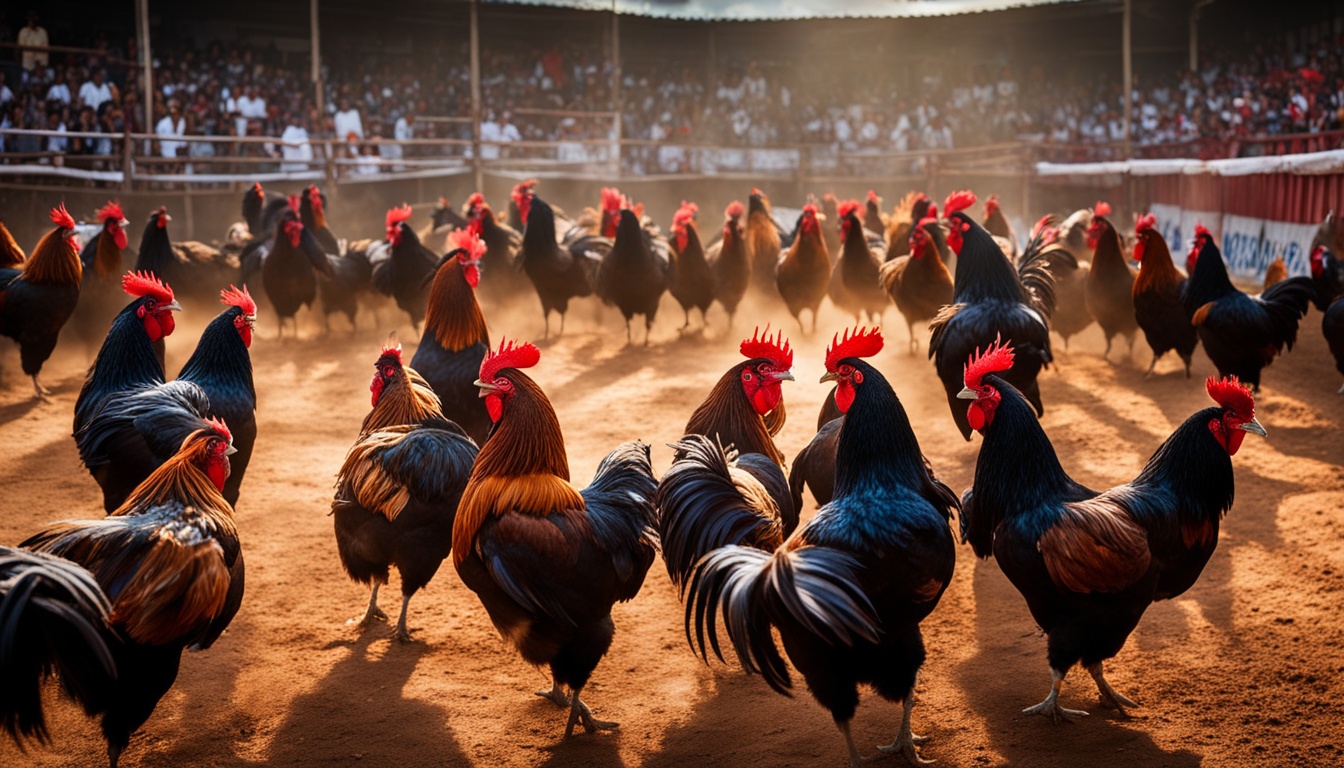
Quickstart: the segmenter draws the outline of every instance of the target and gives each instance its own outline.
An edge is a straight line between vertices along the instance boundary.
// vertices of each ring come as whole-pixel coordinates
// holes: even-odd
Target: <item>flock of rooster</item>
[[[808,202],[791,232],[776,224],[764,193],[727,207],[721,238],[705,247],[691,202],[678,209],[668,238],[616,189],[572,222],[540,198],[531,180],[514,188],[506,223],[477,194],[460,214],[441,203],[430,228],[416,232],[407,206],[389,210],[383,239],[345,242],[328,229],[320,190],[289,198],[249,189],[242,206],[248,230],[224,251],[170,243],[164,208],[147,222],[135,267],[122,275],[127,222],[115,202],[99,211],[100,227],[80,254],[75,222],[62,206],[51,213],[55,226],[27,256],[5,232],[0,239],[0,331],[16,340],[34,386],[64,324],[107,329],[75,405],[73,432],[81,460],[101,487],[106,518],[55,523],[0,556],[0,723],[16,739],[47,739],[41,685],[51,675],[101,723],[112,766],[175,680],[183,649],[209,647],[229,625],[244,597],[244,559],[233,514],[257,434],[250,346],[262,296],[282,325],[306,305],[355,320],[361,307],[392,300],[423,333],[409,363],[394,341],[378,352],[370,410],[338,473],[332,512],[339,557],[351,578],[371,588],[361,629],[387,619],[377,600],[395,565],[403,592],[395,637],[408,640],[407,604],[449,558],[502,635],[528,662],[550,668],[554,688],[540,694],[568,711],[566,734],[615,727],[597,719],[579,696],[613,640],[612,605],[635,598],[659,552],[684,601],[687,636],[699,656],[733,654],[781,694],[792,689],[790,663],[843,732],[852,765],[863,763],[849,730],[862,683],[905,709],[890,751],[922,764],[911,722],[915,678],[926,656],[919,623],[935,609],[954,572],[953,516],[977,557],[995,558],[1048,636],[1050,694],[1026,712],[1073,720],[1088,713],[1060,706],[1061,683],[1077,663],[1093,676],[1103,704],[1121,711],[1138,705],[1109,686],[1102,664],[1119,652],[1149,604],[1189,590],[1210,558],[1233,497],[1232,458],[1247,433],[1263,435],[1252,396],[1263,367],[1292,342],[1311,301],[1325,312],[1325,333],[1344,373],[1344,287],[1332,217],[1317,236],[1310,277],[1276,277],[1255,297],[1233,287],[1213,238],[1200,229],[1182,275],[1150,216],[1137,219],[1130,258],[1105,204],[1036,226],[1022,251],[992,197],[982,224],[970,215],[975,195],[956,191],[939,208],[914,192],[886,216],[878,200]],[[628,442],[609,453],[586,489],[572,484],[560,422],[542,386],[525,372],[541,359],[537,346],[505,340],[492,346],[478,293],[516,294],[528,281],[562,326],[571,299],[595,294],[648,332],[666,291],[690,314],[719,302],[730,320],[749,291],[782,300],[801,327],[826,298],[856,318],[879,322],[890,300],[906,319],[913,352],[916,325],[930,325],[929,351],[963,437],[983,436],[972,487],[958,498],[930,467],[895,390],[872,360],[885,345],[880,331],[858,327],[835,336],[817,373],[835,386],[819,414],[817,435],[790,465],[773,440],[785,423],[782,382],[794,379],[793,351],[782,333],[755,332],[688,421],[669,470],[656,478],[647,444]],[[1205,383],[1214,405],[1193,414],[1159,447],[1134,481],[1099,493],[1071,480],[1037,419],[1044,409],[1036,375],[1052,362],[1051,329],[1066,340],[1096,320],[1108,340],[1143,331],[1156,359],[1174,349],[1186,363],[1200,342],[1220,373]],[[167,381],[163,348],[183,296],[219,296],[224,305],[175,379]],[[805,489],[819,510],[800,525]],[[422,243],[442,235],[448,250],[441,257]]]

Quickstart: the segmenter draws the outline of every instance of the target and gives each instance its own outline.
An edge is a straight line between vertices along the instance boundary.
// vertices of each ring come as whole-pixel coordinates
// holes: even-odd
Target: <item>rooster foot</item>
[[[400,626],[392,633],[391,637],[396,641],[402,643],[409,643],[413,642],[412,636],[404,626]]]
[[[377,622],[387,622],[388,616],[381,609],[375,606],[371,606],[364,616],[357,621],[352,619],[346,623],[351,624],[358,630],[363,631],[371,627]]]
[[[887,754],[900,754],[912,765],[928,765],[933,764],[937,761],[922,758],[918,753],[916,745],[926,741],[926,737],[915,736],[914,734],[908,734],[904,737],[899,737],[889,745],[881,745],[877,747],[879,752]]]
[[[43,401],[49,401],[51,392],[41,384],[37,376],[33,374],[32,379],[34,385],[35,395],[36,398]]]
[[[1114,690],[1104,676],[1103,664],[1099,663],[1088,668],[1098,688],[1100,704],[1104,707],[1115,710],[1123,717],[1130,717],[1125,707],[1139,707],[1138,703],[1126,697]]]
[[[1061,720],[1068,722],[1075,722],[1080,718],[1088,716],[1088,712],[1080,710],[1072,710],[1061,707],[1058,703],[1058,692],[1053,690],[1043,703],[1021,710],[1025,714],[1034,714],[1049,715],[1057,725]]]
[[[570,698],[565,695],[559,682],[555,682],[551,691],[538,691],[534,694],[547,700],[562,708],[569,708],[571,705]]]
[[[585,732],[590,733],[613,730],[619,727],[618,723],[598,720],[593,717],[591,711],[587,705],[581,701],[576,690],[572,699],[569,718],[565,735],[566,739],[571,737],[575,726],[578,722],[582,721]]]
[[[1344,395],[1344,384],[1342,384],[1335,394],[1339,395]]]

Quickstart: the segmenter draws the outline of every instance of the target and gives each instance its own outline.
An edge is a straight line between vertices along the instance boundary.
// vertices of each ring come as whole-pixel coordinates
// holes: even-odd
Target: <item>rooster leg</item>
[[[691,321],[690,323],[689,308],[684,307],[685,320],[684,324],[681,329],[683,331],[690,327]]]
[[[35,396],[39,399],[44,401],[49,400],[50,391],[41,384],[36,373],[31,376],[33,382],[35,391]]]
[[[1124,707],[1136,707],[1140,705],[1115,691],[1104,677],[1104,662],[1099,662],[1086,668],[1092,676],[1098,689],[1102,706],[1115,709],[1118,713],[1127,718],[1130,716]]]
[[[1065,677],[1065,673],[1052,668],[1052,684],[1051,691],[1044,701],[1039,704],[1022,710],[1023,714],[1036,714],[1049,715],[1056,724],[1062,719],[1071,723],[1081,717],[1089,716],[1087,711],[1065,709],[1058,704],[1058,697]]]
[[[582,702],[579,695],[581,689],[575,688],[571,699],[570,714],[565,735],[568,739],[572,734],[575,726],[581,719],[585,732],[590,733],[619,728],[619,723],[595,720],[588,706]]]
[[[393,634],[393,638],[401,642],[406,643],[411,642],[411,636],[407,627],[407,622],[408,606],[411,596],[408,594],[404,594],[399,618],[395,632]]]
[[[913,691],[905,696],[903,703],[903,714],[899,734],[892,744],[878,747],[880,752],[891,754],[902,754],[911,765],[926,765],[931,764],[935,761],[922,759],[917,752],[916,745],[927,741],[927,737],[917,735],[913,733],[911,725],[911,718],[913,707]]]
[[[1108,359],[1112,346],[1112,338],[1109,336],[1107,336],[1106,341],[1106,347],[1105,351],[1103,355],[1103,359]]]
[[[648,348],[650,341],[650,336],[651,332],[652,320],[646,318],[646,333],[644,342],[644,346]]]
[[[374,621],[386,621],[388,617],[377,605],[377,597],[381,582],[374,582],[371,590],[371,594],[368,607],[363,618],[356,623],[356,628],[362,631],[373,625]]]
[[[1339,395],[1344,395],[1344,384],[1342,384],[1335,394]],[[1189,378],[1189,371],[1187,365],[1187,378]]]
[[[1186,378],[1188,379],[1191,378],[1191,359],[1188,357],[1183,358],[1185,369]],[[1342,388],[1341,392],[1344,392],[1344,388]]]
[[[123,747],[117,745],[109,744],[107,749],[109,764],[110,768],[117,768],[120,755],[123,750]]]
[[[536,695],[548,700],[562,708],[567,708],[571,706],[570,697],[564,694],[562,684],[553,676],[553,688],[549,691],[537,691]]]
[[[1145,379],[1150,379],[1153,375],[1156,364],[1159,356],[1155,353],[1148,369],[1145,375]]]
[[[850,720],[836,723],[845,740],[849,754],[851,768],[860,768],[865,765],[865,761],[860,755],[851,733]]]
[[[632,334],[630,324],[630,320],[628,319],[626,320],[627,340],[627,345],[632,345]]]
[[[907,321],[908,334],[909,340],[909,350],[911,355],[915,355],[917,353],[918,345],[918,341],[916,338],[913,328],[913,323]]]
[[[543,340],[549,339],[549,317],[550,311],[543,309],[544,317],[544,321],[545,325],[544,330]],[[562,319],[563,321],[563,314]]]

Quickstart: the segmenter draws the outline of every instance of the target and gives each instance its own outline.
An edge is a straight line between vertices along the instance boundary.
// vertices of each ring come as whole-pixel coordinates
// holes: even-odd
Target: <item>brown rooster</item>
[[[945,247],[945,239],[937,218],[937,207],[929,206],[925,209],[930,215],[919,221],[919,226],[911,230],[906,254],[886,262],[881,268],[879,277],[882,287],[892,299],[907,322],[910,354],[914,354],[919,344],[913,329],[917,323],[924,323],[936,317],[943,306],[951,303],[953,294],[953,279],[940,254],[941,247]]]
[[[775,277],[775,272],[782,246],[779,228],[773,217],[769,200],[761,190],[753,188],[748,205],[746,232],[747,249],[752,266],[753,284],[760,290],[768,294]]]
[[[1268,288],[1288,278],[1289,276],[1286,264],[1281,254],[1267,267],[1264,278],[1263,287]]]
[[[817,312],[828,291],[830,272],[830,261],[820,229],[816,207],[810,204],[804,206],[799,225],[797,238],[779,260],[775,280],[779,292],[792,315],[803,330],[801,314],[804,309],[810,310],[812,317],[812,332],[816,330]]]
[[[1125,259],[1119,234],[1107,217],[1112,210],[1106,202],[1098,202],[1094,209],[1092,222],[1088,230],[1088,245],[1095,250],[1084,292],[1088,310],[1102,328],[1106,341],[1106,349],[1103,357],[1108,357],[1115,336],[1122,335],[1128,340],[1131,354],[1138,329],[1133,300],[1135,273]]]
[[[912,191],[902,198],[893,211],[884,230],[887,246],[886,257],[888,261],[910,253],[910,237],[917,224],[927,217],[935,214],[929,212],[933,205],[926,193]]]
[[[534,345],[505,342],[482,362],[478,382],[495,426],[477,458],[457,514],[452,537],[454,563],[464,584],[477,594],[498,631],[533,665],[549,665],[554,688],[540,695],[569,710],[566,737],[580,720],[587,732],[613,728],[616,724],[597,721],[579,695],[613,639],[612,605],[635,598],[655,557],[655,512],[651,501],[656,488],[645,443],[625,442],[602,461],[591,484],[581,492],[570,483],[564,439],[555,412],[542,389],[521,370],[536,365],[541,355]]]
[[[212,421],[208,427],[189,434],[177,454],[157,469],[106,519],[58,522],[19,546],[72,560],[92,573],[111,603],[110,628],[104,638],[116,664],[116,678],[81,698],[90,714],[102,714],[102,729],[113,768],[131,736],[148,718],[176,679],[183,650],[209,648],[223,633],[242,604],[245,564],[231,508],[220,492],[230,472],[231,436],[223,422]]]
[[[715,290],[715,300],[719,302],[728,315],[728,327],[731,331],[736,310],[750,284],[752,271],[749,249],[742,220],[745,207],[738,201],[733,201],[725,211],[725,222],[720,240],[710,246],[706,253],[714,278]]]
[[[999,204],[997,195],[991,195],[985,202],[985,215],[982,225],[995,239],[1010,258],[1016,260],[1019,256],[1019,250],[1016,237]]]
[[[862,221],[863,226],[870,231],[878,233],[885,232],[888,222],[882,211],[882,199],[874,190],[869,189],[866,197],[864,214]]]
[[[841,249],[831,272],[829,294],[832,301],[838,308],[853,314],[856,323],[862,320],[860,314],[866,314],[871,322],[879,322],[888,303],[888,298],[879,279],[879,268],[884,262],[885,244],[880,236],[859,222],[859,202],[851,200],[839,204],[837,211],[840,219]]]
[[[655,503],[659,511],[659,529],[665,563],[674,585],[684,586],[701,557],[722,546],[744,544],[772,552],[798,525],[798,513],[791,501],[783,467],[784,456],[772,440],[786,420],[781,384],[792,379],[793,353],[780,331],[772,340],[767,329],[763,339],[759,330],[739,346],[747,360],[734,366],[723,375],[688,421],[683,439],[674,444],[677,458],[659,485]]]
[[[0,222],[0,269],[16,268],[23,264],[26,258],[25,252],[18,244],[3,222]]]
[[[27,259],[17,268],[0,268],[0,333],[16,341],[19,345],[22,369],[32,380],[36,397],[45,400],[50,393],[39,381],[38,376],[44,364],[54,351],[60,331],[74,312],[80,295],[82,272],[74,221],[62,204],[50,212],[50,219],[56,226],[44,236]]]
[[[1198,341],[1198,332],[1180,301],[1187,281],[1174,264],[1167,244],[1155,227],[1156,219],[1152,213],[1139,218],[1136,227],[1136,241],[1133,258],[1141,265],[1133,287],[1133,300],[1136,319],[1154,356],[1146,375],[1151,376],[1159,358],[1168,351],[1175,350],[1183,360],[1187,378],[1190,377],[1191,358]]]
[[[690,327],[690,308],[699,308],[701,316],[701,330],[705,327],[705,314],[715,297],[715,279],[700,238],[695,219],[699,209],[695,203],[683,201],[674,217],[670,253],[673,259],[669,283],[669,291],[682,307],[685,314],[684,330]]]

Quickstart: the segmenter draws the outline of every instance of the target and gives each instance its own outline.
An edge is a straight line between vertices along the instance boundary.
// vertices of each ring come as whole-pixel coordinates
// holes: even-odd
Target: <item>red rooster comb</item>
[[[488,351],[482,362],[479,373],[480,380],[484,382],[492,381],[500,371],[507,368],[522,369],[533,367],[540,361],[540,350],[531,343],[524,343],[520,345],[513,341],[501,339],[500,345],[497,351]]]
[[[255,182],[253,188],[253,193],[259,198],[264,199],[264,191],[261,182]]]
[[[217,433],[228,442],[232,443],[233,439],[230,430],[222,419],[214,417],[206,419],[206,423]]]
[[[880,198],[874,190],[870,189],[867,192],[866,201],[872,203],[880,203]]]
[[[239,308],[245,316],[256,316],[257,308],[245,285],[241,290],[230,284],[229,289],[220,291],[221,303]]]
[[[762,336],[759,328],[754,330],[752,339],[743,340],[740,346],[740,352],[747,358],[767,358],[778,368],[782,370],[788,370],[792,368],[793,362],[793,353],[788,340],[783,337],[782,330],[777,332],[776,336],[772,339],[769,334],[768,323]]]
[[[1046,214],[1039,219],[1033,226],[1031,230],[1031,234],[1034,239],[1042,230],[1052,226],[1055,217],[1051,214]]]
[[[292,195],[287,198],[289,208],[296,214],[301,212],[301,197],[298,195]]]
[[[726,207],[725,212],[725,219],[735,219],[741,217],[745,211],[744,205],[739,201],[735,200]]]
[[[516,204],[524,198],[532,194],[535,186],[540,182],[534,178],[525,180],[516,185],[511,192],[511,198]]]
[[[449,233],[446,238],[446,248],[449,253],[459,250],[465,251],[471,260],[479,260],[486,252],[487,246],[474,229],[458,229]]]
[[[936,219],[938,218],[938,209],[937,205],[932,204],[929,205],[925,216],[930,217]]]
[[[1139,218],[1136,223],[1135,230],[1135,234],[1137,235],[1154,228],[1156,224],[1156,219],[1155,215],[1151,213],[1147,213]]]
[[[138,272],[129,272],[122,278],[122,289],[129,295],[139,298],[150,297],[165,305],[174,301],[173,291],[169,286],[148,270]]]
[[[846,200],[837,204],[837,216],[842,219],[851,214],[857,215],[858,210],[863,206],[856,200]]]
[[[946,199],[944,205],[944,216],[950,218],[953,214],[967,209],[975,203],[977,199],[975,193],[969,190],[952,192]]]
[[[672,232],[683,232],[688,224],[693,223],[698,213],[698,206],[695,202],[682,201],[681,205],[675,213],[672,228]]]
[[[985,204],[985,213],[986,217],[991,216],[1000,209],[997,195],[995,194],[988,198]]]
[[[125,219],[123,210],[118,201],[112,200],[96,211],[96,217],[102,222],[113,221],[119,223]]]
[[[1254,419],[1255,404],[1251,391],[1235,376],[1231,376],[1221,379],[1211,375],[1206,381],[1206,388],[1212,399],[1225,409],[1232,411],[1241,421],[1248,422]]]
[[[75,221],[68,212],[63,202],[57,207],[52,209],[49,215],[52,222],[56,224],[58,228],[65,229],[73,229],[75,226]]]
[[[1002,342],[1001,338],[997,334],[995,341],[982,352],[977,348],[964,368],[964,385],[975,390],[980,387],[982,377],[988,374],[1002,372],[1011,369],[1014,363],[1014,352],[1011,346]]]
[[[1107,201],[1099,201],[1094,205],[1093,212],[1093,216],[1105,217],[1110,215],[1112,212],[1112,207]]]
[[[758,188],[753,187],[752,191],[751,196],[765,198],[765,193]]]
[[[880,352],[883,347],[883,341],[879,327],[866,330],[859,326],[851,332],[848,328],[840,335],[833,336],[832,343],[828,346],[825,358],[826,370],[835,373],[841,360],[849,358],[863,358],[870,357]]]
[[[412,208],[407,204],[403,204],[402,206],[389,209],[386,215],[385,222],[386,226],[389,230],[410,219],[412,214]]]
[[[485,200],[483,194],[479,192],[475,192],[467,199],[466,204],[467,209],[470,210],[485,205]]]
[[[398,365],[402,365],[402,348],[397,335],[395,331],[390,333],[387,341],[381,346],[379,360],[385,357],[394,357]]]
[[[625,205],[625,200],[617,188],[607,188],[605,187],[601,189],[601,202],[602,210],[608,212],[619,212]]]
[[[830,203],[834,204],[837,200],[833,192],[827,192],[822,196],[823,203]]]
[[[1197,241],[1200,237],[1212,239],[1212,233],[1205,227],[1201,223],[1197,223],[1195,230],[1195,237]]]
[[[439,209],[443,209],[450,208],[451,204],[449,200],[446,196],[440,196],[438,199],[437,206]]]
[[[305,190],[310,202],[315,205],[320,205],[321,199],[321,193],[319,188],[315,185],[310,185]]]

